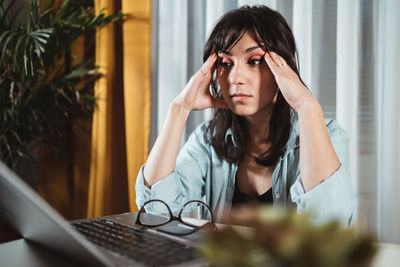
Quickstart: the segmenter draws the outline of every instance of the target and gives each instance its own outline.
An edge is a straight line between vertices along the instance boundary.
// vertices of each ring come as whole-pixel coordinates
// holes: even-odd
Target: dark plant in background
[[[83,60],[76,62],[73,58],[71,46],[77,38],[94,32],[95,29],[123,18],[120,13],[107,16],[102,12],[94,15],[93,8],[93,2],[89,0],[66,0],[59,6],[46,1],[40,6],[36,1],[32,1],[26,21],[17,27],[15,20],[23,7],[16,7],[15,0],[6,5],[4,0],[0,0],[0,159],[15,170],[21,164],[32,161],[31,150],[42,142],[46,142],[54,137],[62,136],[65,130],[64,123],[78,117],[92,114],[96,99],[93,95],[94,81],[99,77],[93,59]]]

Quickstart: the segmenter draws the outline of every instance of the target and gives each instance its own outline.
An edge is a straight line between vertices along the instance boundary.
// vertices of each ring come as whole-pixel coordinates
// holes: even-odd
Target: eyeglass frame
[[[215,226],[214,217],[211,208],[207,204],[202,201],[198,200],[191,200],[185,203],[182,207],[177,217],[172,212],[168,204],[162,200],[158,199],[153,199],[145,202],[142,206],[137,215],[136,219],[135,224],[150,228],[157,227],[164,225],[176,220],[177,221],[193,228],[193,230],[186,233],[177,233],[168,231],[161,229],[156,229],[158,231],[169,234],[182,236],[191,234],[201,229],[208,228],[212,230],[216,230],[216,224]],[[145,224],[140,221],[140,216],[142,213],[146,213],[144,207],[148,204],[152,202],[157,202],[157,201],[163,203],[167,207],[169,214],[169,220],[163,223],[152,225]],[[184,209],[187,205],[192,203],[199,203],[203,205],[208,209],[210,213],[211,221],[207,223],[202,226],[199,226],[187,223],[183,221],[181,216]]]

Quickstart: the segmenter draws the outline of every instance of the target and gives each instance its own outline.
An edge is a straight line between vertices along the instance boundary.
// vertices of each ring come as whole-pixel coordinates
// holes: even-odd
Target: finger
[[[215,53],[214,53],[205,61],[200,70],[201,70],[202,74],[205,75],[209,73],[212,73],[212,70],[216,62],[217,57]]]
[[[285,59],[278,54],[274,52],[270,52],[270,55],[274,61],[277,65],[278,67],[282,68],[287,66]]]
[[[270,55],[269,52],[266,52],[264,56],[264,58],[273,74],[277,74],[275,73],[277,72],[279,68],[275,62]]]
[[[218,63],[217,64],[218,61],[218,55],[217,57],[216,55],[215,60],[211,68],[211,73],[215,73],[213,72],[217,69]]]
[[[218,57],[218,56],[215,52],[212,56],[214,57],[210,58],[211,62],[210,60],[210,66],[211,64],[210,69],[211,73],[213,74],[217,67]]]

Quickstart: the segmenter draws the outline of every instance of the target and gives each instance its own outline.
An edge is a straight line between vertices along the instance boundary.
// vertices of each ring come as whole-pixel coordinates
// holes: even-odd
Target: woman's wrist
[[[298,117],[301,125],[309,125],[305,128],[307,128],[316,130],[316,125],[319,125],[321,127],[325,125],[324,118],[324,116],[322,108],[319,102],[314,98],[302,104],[297,111]]]
[[[308,97],[297,106],[296,109],[295,109],[299,116],[300,116],[303,114],[311,112],[322,112],[322,108],[319,102],[311,95]]]
[[[182,115],[186,117],[188,116],[191,110],[180,103],[179,101],[175,100],[170,104],[169,110],[170,108],[170,112],[171,112],[175,115]]]
[[[193,109],[183,101],[181,96],[179,94],[172,102],[170,106],[176,108],[178,111],[183,112],[189,112]]]

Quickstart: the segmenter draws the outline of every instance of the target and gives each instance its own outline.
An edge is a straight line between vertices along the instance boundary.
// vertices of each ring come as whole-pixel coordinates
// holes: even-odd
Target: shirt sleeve
[[[320,184],[316,186],[309,191],[305,193],[301,181],[300,174],[296,179],[290,189],[291,198],[297,205],[297,212],[311,211],[313,217],[313,221],[317,223],[323,223],[332,220],[340,220],[346,225],[350,225],[353,221],[355,217],[357,206],[357,197],[354,189],[351,183],[347,170],[347,156],[348,140],[347,133],[332,120],[327,126],[333,146],[342,165],[329,177]]]
[[[152,199],[160,199],[166,202],[170,207],[173,213],[178,211],[185,202],[192,200],[200,200],[204,194],[204,185],[209,163],[209,144],[205,143],[204,132],[206,129],[206,125],[202,124],[194,131],[180,151],[177,158],[175,170],[170,174],[160,180],[151,187],[151,189],[144,185],[144,181],[143,170],[145,165],[142,166],[138,174],[135,187],[136,193],[136,202],[139,209],[145,202]]]

